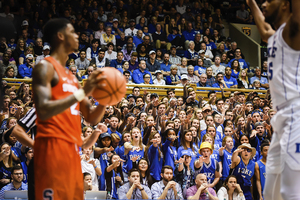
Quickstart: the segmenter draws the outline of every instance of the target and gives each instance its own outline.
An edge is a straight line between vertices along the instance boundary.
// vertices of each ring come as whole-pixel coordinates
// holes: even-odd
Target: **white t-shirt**
[[[86,172],[90,173],[92,178],[92,185],[98,188],[98,179],[95,169],[92,164],[89,164],[88,161],[87,161],[83,159],[84,160],[81,160],[82,171],[83,173]],[[97,167],[101,169],[100,163],[98,159],[95,159],[95,163]]]

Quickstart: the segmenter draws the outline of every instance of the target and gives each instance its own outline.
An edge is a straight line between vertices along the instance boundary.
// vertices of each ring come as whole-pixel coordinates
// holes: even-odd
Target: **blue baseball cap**
[[[190,156],[191,158],[191,152],[187,150],[184,150],[181,152],[182,156],[187,155],[185,156]]]
[[[112,138],[111,137],[111,135],[110,134],[106,132],[107,133],[103,133],[100,135],[100,139],[102,139],[106,137]]]

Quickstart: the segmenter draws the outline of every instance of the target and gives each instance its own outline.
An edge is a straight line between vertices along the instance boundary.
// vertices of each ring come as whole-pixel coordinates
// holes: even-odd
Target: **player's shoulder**
[[[53,76],[54,70],[53,64],[52,64],[46,60],[44,59],[41,61],[36,65],[35,66],[33,70],[33,78],[41,77],[45,78],[45,77],[49,78],[52,73]]]

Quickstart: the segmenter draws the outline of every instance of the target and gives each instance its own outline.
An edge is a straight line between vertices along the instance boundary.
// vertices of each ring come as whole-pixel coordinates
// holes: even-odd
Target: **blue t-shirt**
[[[231,88],[229,87],[234,86],[238,84],[236,79],[232,77],[229,78],[229,79],[225,76],[224,75],[224,80],[228,88]]]
[[[149,71],[145,70],[144,71],[143,73],[140,69],[137,69],[133,71],[132,75],[132,79],[134,83],[139,84],[144,83],[144,81],[143,77],[145,74],[149,74],[150,76],[150,84],[153,84],[152,77],[151,73]]]
[[[175,165],[175,161],[178,160],[178,156],[176,147],[172,146],[170,146],[171,141],[170,140],[166,140],[166,141],[163,145],[163,150],[165,161],[165,165],[167,165],[171,166],[174,170],[176,166]]]
[[[148,150],[148,157],[150,165],[150,175],[157,181],[158,181],[162,178],[161,177],[160,175],[163,164],[164,157],[162,151],[159,159],[159,152],[158,150],[159,146],[157,147],[153,147],[155,146],[151,145]]]
[[[190,148],[188,148],[187,151],[189,151],[192,156],[191,155],[192,159],[190,165],[191,168],[194,169],[194,163],[196,160],[196,159],[200,157],[200,154],[198,152],[194,151]],[[181,154],[183,150],[185,150],[183,146],[180,146],[178,149],[178,158],[179,158],[183,155]]]
[[[161,63],[161,70],[165,71],[166,72],[170,72],[170,70],[171,64],[169,63],[166,65],[165,63]]]
[[[224,181],[225,181],[225,180],[229,175],[231,163],[232,161],[231,162],[232,153],[227,151],[228,150],[223,150],[223,154],[224,153],[222,157],[221,155],[221,159],[223,168],[221,180]]]
[[[213,50],[217,48],[217,47],[214,42],[210,42],[209,44],[206,44],[207,48],[207,50]]]
[[[202,66],[198,66],[198,65],[194,67],[194,71],[198,71],[199,75],[207,73],[206,72],[206,68]]]
[[[240,65],[240,69],[249,69],[249,67],[247,63],[244,59],[240,58],[242,59],[237,59]],[[233,61],[236,60],[235,58],[233,59],[231,59],[228,64],[231,68],[231,66]]]
[[[136,160],[136,164],[141,158],[144,158],[144,148],[143,150],[135,151],[137,150],[132,151],[132,150],[128,152],[127,168],[127,172],[128,171],[133,168],[133,163],[131,159],[131,158],[136,156],[140,157]]]
[[[193,30],[190,31],[192,32],[188,32],[187,29],[185,32],[184,30],[182,34],[185,38],[185,40],[194,41],[195,37],[195,36],[197,33]]]
[[[232,71],[231,76],[232,77],[236,79],[240,78],[239,77],[239,72],[235,73],[233,69],[230,71]]]

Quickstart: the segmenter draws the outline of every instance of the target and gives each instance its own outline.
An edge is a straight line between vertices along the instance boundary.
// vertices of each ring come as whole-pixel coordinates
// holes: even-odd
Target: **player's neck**
[[[68,59],[68,55],[69,55],[66,50],[65,48],[57,48],[56,51],[55,51],[52,53],[51,54],[52,57],[56,60],[63,66],[65,66]]]
[[[266,158],[262,157],[261,162],[265,164],[266,164]]]
[[[277,21],[273,23],[275,30],[279,29],[279,27],[283,24],[287,22],[291,15],[291,13],[283,13],[281,18]]]

